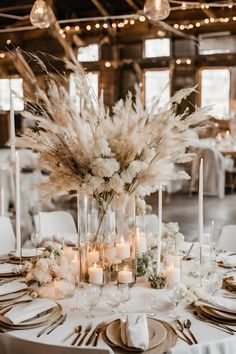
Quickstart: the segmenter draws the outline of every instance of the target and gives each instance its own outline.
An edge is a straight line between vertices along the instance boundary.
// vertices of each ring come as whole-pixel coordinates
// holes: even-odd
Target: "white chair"
[[[214,196],[218,196],[221,200],[225,195],[225,172],[231,169],[233,165],[233,160],[230,158],[222,156],[224,155],[220,151],[212,147],[207,148],[198,149],[198,155],[202,157],[204,161],[203,178],[204,194]],[[194,191],[194,186],[196,186],[198,180],[199,168],[199,158],[192,160],[191,185],[190,189]]]
[[[15,245],[16,241],[14,233],[11,222],[9,217],[4,216],[0,216],[0,256],[4,255],[15,249]]]
[[[232,252],[236,252],[236,225],[227,225],[223,227],[221,233],[217,242],[217,246],[222,249],[225,250]]]
[[[41,212],[38,214],[34,216],[34,221],[36,230],[40,230],[43,239],[52,239],[52,237],[57,235],[58,233],[71,235],[72,234],[77,234],[77,231],[76,226],[74,220],[72,216],[69,212],[63,211],[53,211],[51,212]]]
[[[144,215],[144,222],[145,232],[148,233],[152,233],[153,235],[157,234],[158,228],[158,218],[156,214],[146,214],[148,215]],[[137,227],[141,227],[142,221],[142,216],[137,216],[136,219],[136,225]]]

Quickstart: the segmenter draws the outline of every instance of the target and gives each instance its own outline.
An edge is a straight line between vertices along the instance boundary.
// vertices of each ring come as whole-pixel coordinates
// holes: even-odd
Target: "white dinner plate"
[[[22,258],[29,258],[42,255],[42,254],[44,250],[43,248],[39,248],[38,247],[37,252],[37,254],[35,249],[22,249]],[[9,254],[10,257],[19,258],[20,258],[16,253],[16,251],[11,251]]]

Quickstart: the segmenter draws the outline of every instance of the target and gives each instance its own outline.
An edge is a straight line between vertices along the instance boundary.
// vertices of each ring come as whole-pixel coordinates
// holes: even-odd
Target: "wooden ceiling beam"
[[[101,3],[97,0],[90,0],[100,13],[100,14],[105,17],[110,15],[109,14],[109,13]],[[116,29],[114,28],[108,27],[107,31],[108,31],[109,35],[110,34],[113,38],[116,32]]]
[[[209,17],[207,18],[216,18],[216,14],[215,13],[211,8],[208,9],[204,7],[203,9],[202,7],[202,11]],[[200,0],[198,1],[202,4],[206,2],[204,0]]]
[[[140,11],[140,9],[133,0],[125,0],[126,2],[135,12]]]
[[[32,96],[32,93],[36,93],[38,89],[38,85],[36,77],[32,70],[27,62],[19,49],[15,49],[14,51],[11,51],[7,53],[8,58],[12,61],[16,69],[27,85]]]

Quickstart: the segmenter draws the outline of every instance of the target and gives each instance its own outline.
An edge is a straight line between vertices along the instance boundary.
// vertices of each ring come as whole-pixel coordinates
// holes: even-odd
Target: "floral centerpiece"
[[[98,203],[102,220],[112,202],[119,197],[126,195],[134,195],[137,199],[156,191],[161,183],[174,179],[185,179],[190,178],[185,171],[175,171],[174,164],[190,161],[194,155],[185,149],[198,138],[199,125],[205,120],[205,111],[197,109],[191,114],[187,110],[180,114],[176,114],[176,106],[196,89],[190,88],[181,90],[174,95],[166,105],[162,106],[160,98],[155,99],[150,110],[143,106],[140,92],[137,88],[135,96],[129,93],[124,100],[120,100],[110,109],[104,105],[103,96],[98,98],[94,95],[85,72],[79,64],[76,66],[68,62],[66,67],[74,72],[77,94],[80,98],[81,107],[79,111],[68,91],[53,78],[49,76],[47,93],[38,87],[36,101],[29,100],[24,116],[33,120],[38,124],[36,129],[26,129],[19,141],[20,146],[33,148],[39,152],[39,167],[48,170],[50,174],[47,181],[43,185],[48,197],[77,191],[81,195],[92,196]]]
[[[56,242],[47,241],[42,245],[45,249],[42,255],[38,258],[34,258],[30,261],[25,262],[24,266],[24,270],[26,273],[26,280],[29,285],[35,286],[36,292],[38,292],[40,296],[44,296],[55,297],[54,291],[54,287],[53,283],[54,279],[60,279],[64,287],[67,287],[68,291],[73,286],[74,280],[74,270],[69,262],[62,249],[62,245]]]

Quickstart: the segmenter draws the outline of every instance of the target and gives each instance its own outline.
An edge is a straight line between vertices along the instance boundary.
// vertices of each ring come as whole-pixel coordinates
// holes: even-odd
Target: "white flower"
[[[120,178],[119,173],[118,175],[117,173],[113,175],[110,180],[108,184],[108,189],[113,190],[114,192],[119,194],[123,192],[124,188],[124,181]]]
[[[179,226],[177,222],[173,223],[175,222],[170,222],[166,225],[167,227],[168,233],[173,234],[175,234],[179,232]]]
[[[36,266],[36,268],[40,269],[43,272],[47,272],[49,268],[49,259],[45,258],[41,258],[41,259],[37,261]]]
[[[38,268],[34,268],[32,271],[32,278],[36,281],[40,283],[48,283],[52,281],[52,277],[49,273],[45,272]]]
[[[114,173],[119,171],[120,166],[116,159],[112,158],[96,158],[94,162],[92,168],[92,172],[94,176],[103,177],[111,177]]]
[[[135,160],[131,162],[128,168],[121,173],[121,176],[125,183],[130,184],[131,184],[133,180],[137,175],[139,173],[144,170],[147,166],[146,162],[138,160]]]
[[[107,157],[111,156],[111,150],[109,146],[108,142],[105,138],[101,138],[97,140],[95,146],[100,154],[101,155],[105,157]]]

